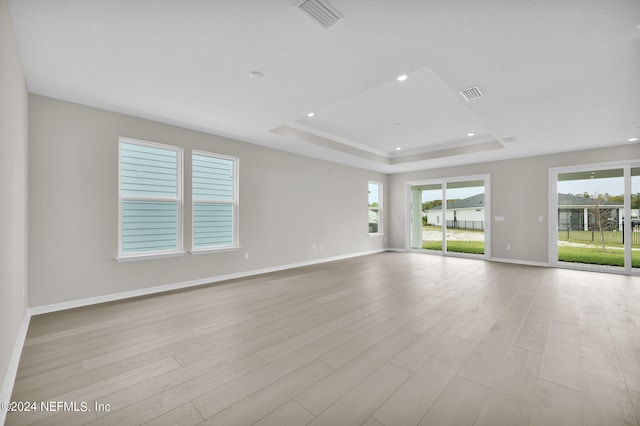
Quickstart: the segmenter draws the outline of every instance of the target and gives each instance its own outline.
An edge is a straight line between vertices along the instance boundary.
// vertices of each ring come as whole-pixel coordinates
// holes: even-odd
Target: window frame
[[[566,166],[549,167],[548,176],[548,265],[562,268],[598,272],[613,273],[623,275],[640,276],[640,268],[634,268],[632,264],[632,227],[624,226],[623,232],[625,244],[624,249],[624,267],[612,267],[583,263],[563,262],[558,259],[558,235],[559,231],[558,214],[558,179],[559,175],[567,173],[600,171],[614,169],[619,169],[623,171],[624,203],[624,218],[632,218],[631,198],[632,192],[636,188],[632,186],[632,171],[640,166],[640,159],[634,158],[627,160],[608,162],[583,164]]]
[[[493,259],[491,247],[492,247],[492,204],[491,200],[492,194],[491,177],[491,173],[484,173],[484,174],[415,180],[405,181],[405,227],[405,248],[407,252],[422,253],[429,255],[474,258]],[[451,183],[456,183],[483,180],[485,192],[484,199],[484,254],[480,255],[455,252],[446,250],[446,217],[447,185]],[[443,229],[442,238],[444,250],[436,251],[425,250],[421,248],[414,248],[412,243],[414,240],[412,233],[412,220],[415,224],[412,215],[414,211],[411,206],[416,202],[422,204],[422,200],[414,200],[412,190],[413,186],[423,186],[425,185],[441,185]]]
[[[194,255],[219,252],[236,251],[240,249],[239,240],[239,197],[238,193],[239,187],[239,159],[238,157],[199,150],[192,150],[191,155],[191,205],[192,209],[191,234],[191,248],[190,253]],[[232,206],[232,240],[231,244],[225,245],[195,247],[195,233],[196,229],[195,222],[195,208],[196,200],[193,193],[193,180],[194,176],[193,157],[199,155],[219,159],[228,160],[233,162],[232,179],[233,196],[231,201],[227,200],[216,200],[212,199],[208,200],[198,199],[198,202],[205,202],[211,204],[228,204]]]
[[[185,254],[183,247],[183,213],[184,207],[183,186],[184,156],[182,147],[124,137],[119,137],[118,142],[118,253],[116,260],[120,262],[181,256]],[[169,150],[176,152],[176,197],[138,196],[124,196],[122,193],[122,144],[129,144]],[[150,250],[127,253],[123,252],[123,201],[158,201],[163,202],[172,201],[176,201],[176,248],[161,250]]]
[[[384,222],[383,218],[384,206],[383,197],[384,199],[384,192],[383,183],[378,181],[368,181],[367,190],[367,194],[371,193],[370,192],[370,187],[373,183],[378,186],[378,228],[377,232],[368,232],[368,236],[380,236],[384,235]],[[369,213],[371,207],[369,205],[369,201],[367,198],[367,203],[368,207],[367,214]]]

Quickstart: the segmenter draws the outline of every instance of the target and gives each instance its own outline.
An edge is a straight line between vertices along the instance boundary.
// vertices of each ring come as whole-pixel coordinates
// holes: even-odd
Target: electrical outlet
[[[506,247],[507,250],[511,250],[511,244],[507,244]]]
[[[243,258],[244,260],[248,260],[249,258],[249,254],[248,252],[244,252],[243,254]]]
[[[321,242],[319,247],[321,252],[322,250],[323,252],[324,247],[323,249],[323,245]]]
[[[316,245],[314,243],[312,246],[312,249],[315,253],[316,249]]]

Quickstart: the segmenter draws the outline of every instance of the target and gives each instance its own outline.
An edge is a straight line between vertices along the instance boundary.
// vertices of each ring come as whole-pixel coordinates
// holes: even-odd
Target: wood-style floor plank
[[[573,426],[583,425],[582,399],[580,392],[539,378],[531,411],[530,426],[554,425]]]
[[[473,425],[490,389],[457,376],[455,376],[444,389],[427,413],[420,422],[420,426],[437,425],[448,426],[458,426]]]
[[[220,424],[237,425],[249,425],[253,424],[293,398],[302,391],[335,370],[319,360],[314,360],[267,386],[205,420],[201,425],[216,425]],[[203,414],[207,416],[209,412],[205,410]]]
[[[391,364],[387,363],[364,380],[311,422],[309,426],[333,426],[337,425],[350,426],[358,426],[365,422],[378,407],[410,376],[409,372]]]
[[[640,425],[640,278],[589,272],[487,262],[479,260],[403,253],[383,253],[256,276],[185,290],[96,305],[34,317],[28,331],[12,397],[13,401],[88,403],[89,411],[60,410],[8,413],[6,425],[307,425],[363,425],[367,426],[426,425],[577,425],[608,424]],[[94,403],[106,404],[96,411]]]
[[[254,424],[256,426],[280,426],[284,425],[293,426],[305,426],[313,420],[314,416],[293,400],[290,400]]]
[[[169,412],[159,416],[143,424],[146,426],[164,426],[168,425],[181,426],[194,426],[199,424],[204,420],[197,411],[195,407],[191,403],[187,403]]]
[[[375,419],[385,424],[410,425],[418,424],[456,374],[462,364],[477,344],[473,341],[456,336],[451,336],[440,349],[411,376],[392,397],[388,399],[374,415]]]
[[[332,374],[311,387],[296,398],[297,402],[312,413],[317,414],[321,413],[392,358],[395,354],[414,340],[418,336],[413,333],[402,330],[385,339],[368,350],[361,355],[338,369]]]

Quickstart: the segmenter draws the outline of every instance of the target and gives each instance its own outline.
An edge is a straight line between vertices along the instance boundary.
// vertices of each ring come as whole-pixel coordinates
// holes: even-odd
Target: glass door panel
[[[411,233],[411,248],[416,249],[442,251],[443,231],[442,200],[443,197],[441,184],[412,186],[412,207],[411,222],[412,228]]]
[[[447,252],[474,254],[485,254],[485,185],[484,180],[475,180],[473,181],[449,182],[446,187],[446,241],[445,246]]]
[[[623,228],[624,224],[624,169],[616,169],[563,173],[559,173],[557,178],[558,222],[558,261],[617,269],[624,268],[625,249]]]
[[[630,200],[631,198],[631,249],[632,269],[636,272],[640,271],[640,167],[631,168],[631,187],[630,191],[631,195]]]

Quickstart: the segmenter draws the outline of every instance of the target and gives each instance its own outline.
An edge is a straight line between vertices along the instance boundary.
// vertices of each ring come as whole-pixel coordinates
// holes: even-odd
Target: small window
[[[133,258],[142,256],[178,253],[182,251],[182,148],[159,144],[120,138],[119,173],[119,248],[118,258]]]
[[[193,251],[202,251],[234,248],[238,246],[237,235],[237,158],[203,152],[195,151],[192,154],[192,189],[193,211]]]
[[[368,212],[369,216],[368,225],[368,233],[371,235],[382,234],[383,230],[382,225],[382,183],[376,182],[368,182]]]

